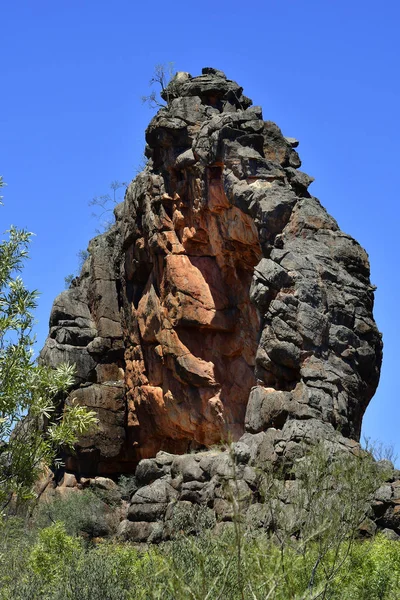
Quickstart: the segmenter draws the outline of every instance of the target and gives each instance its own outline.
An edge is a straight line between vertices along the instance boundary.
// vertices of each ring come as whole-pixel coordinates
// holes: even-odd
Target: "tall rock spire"
[[[124,202],[115,208],[116,223],[109,231],[89,242],[89,257],[73,286],[55,299],[50,319],[50,333],[41,356],[50,366],[66,360],[77,364],[77,383],[70,397],[99,412],[99,431],[81,440],[75,456],[66,457],[68,469],[87,474],[110,474],[131,471],[141,458],[152,457],[161,449],[177,453],[231,439],[237,440],[243,432],[256,433],[272,427],[279,430],[290,420],[330,423],[346,437],[359,439],[362,417],[378,383],[382,351],[381,338],[372,316],[373,298],[367,254],[354,239],[340,231],[336,222],[307,190],[313,179],[301,171],[296,139],[284,137],[277,125],[263,119],[261,108],[252,106],[241,87],[218,70],[206,67],[200,77],[179,72],[161,94],[167,103],[151,121],[146,132],[147,166],[128,187]]]

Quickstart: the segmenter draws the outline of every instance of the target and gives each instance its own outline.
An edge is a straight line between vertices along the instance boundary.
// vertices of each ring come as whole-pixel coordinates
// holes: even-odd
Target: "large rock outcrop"
[[[64,360],[77,364],[77,384],[70,397],[98,412],[100,422],[98,430],[80,441],[75,455],[67,457],[66,468],[85,475],[130,473],[141,459],[154,457],[159,450],[180,454],[225,440],[251,436],[270,431],[275,443],[270,452],[289,452],[294,422],[304,421],[304,428],[323,432],[326,425],[342,439],[359,440],[362,417],[378,383],[382,351],[381,338],[372,316],[374,287],[370,285],[368,256],[355,240],[340,230],[336,222],[307,190],[313,179],[301,171],[296,139],[285,138],[275,123],[263,120],[262,111],[242,94],[242,88],[215,69],[207,68],[199,78],[180,72],[163,93],[167,106],[159,110],[146,131],[147,167],[127,188],[124,202],[115,208],[116,225],[90,242],[88,258],[78,279],[55,300],[50,319],[50,333],[41,355],[44,362],[53,366]]]

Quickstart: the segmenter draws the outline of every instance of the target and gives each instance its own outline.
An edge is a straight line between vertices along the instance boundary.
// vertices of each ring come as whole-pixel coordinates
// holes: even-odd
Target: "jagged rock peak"
[[[171,81],[161,95],[164,100],[169,102],[173,99],[183,97],[191,97],[196,96],[202,98],[206,103],[221,109],[226,107],[230,110],[235,107],[244,109],[252,105],[252,101],[243,95],[243,88],[233,81],[228,79],[223,71],[209,67],[202,68],[202,75],[193,78],[189,73],[183,72],[178,72]]]
[[[325,424],[346,438],[359,439],[362,417],[378,383],[382,351],[381,337],[373,319],[373,287],[370,283],[368,256],[355,240],[344,232],[307,189],[314,178],[299,170],[298,140],[284,136],[276,124],[263,120],[262,111],[243,95],[242,88],[218,70],[207,67],[199,77],[179,72],[162,94],[168,105],[158,111],[146,130],[147,167],[128,187],[124,201],[115,210],[116,222],[110,231],[92,240],[89,246],[90,255],[74,285],[55,300],[50,320],[50,331],[41,359],[52,366],[66,360],[77,364],[77,384],[70,397],[99,412],[100,430],[80,441],[76,455],[65,458],[68,470],[89,474],[116,474],[133,470],[140,459],[154,457],[159,450],[182,454],[189,449],[206,448],[223,439],[238,440],[246,430],[247,441],[265,431],[273,441],[272,453],[281,456],[297,442],[298,422],[307,421],[304,431],[325,431]]]

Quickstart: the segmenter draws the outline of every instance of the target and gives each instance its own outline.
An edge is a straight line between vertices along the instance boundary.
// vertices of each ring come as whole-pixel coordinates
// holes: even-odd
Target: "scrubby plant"
[[[73,491],[64,498],[62,497],[54,499],[52,501],[40,503],[34,515],[35,526],[40,529],[48,526],[55,522],[62,523],[68,535],[76,536],[82,534],[86,534],[89,538],[93,538],[111,534],[111,528],[108,518],[110,514],[110,509],[93,490],[83,490],[81,491]]]
[[[373,540],[355,541],[348,555],[342,547],[338,553],[343,564],[327,586],[318,580],[311,591],[308,585],[309,571],[318,555],[318,546],[309,545],[304,557],[294,545],[284,548],[285,570],[282,574],[282,548],[273,537],[261,532],[247,532],[243,535],[240,561],[241,583],[237,579],[238,567],[237,541],[232,524],[226,523],[217,535],[208,529],[196,536],[180,535],[173,540],[160,546],[139,550],[128,544],[105,543],[94,546],[82,544],[76,536],[69,536],[62,524],[56,523],[25,543],[17,536],[4,553],[4,542],[0,537],[0,599],[32,600],[38,598],[49,600],[94,600],[100,598],[111,600],[254,600],[308,600],[320,598],[328,600],[399,600],[400,544],[380,536]],[[332,568],[338,559],[333,549],[325,556],[325,568]]]
[[[346,600],[376,600],[389,598],[395,600],[400,599],[400,546],[399,542],[388,540],[383,534],[378,534],[373,543],[365,545],[360,543],[355,545],[349,559],[347,568],[342,573],[333,586],[333,592],[338,599],[342,590],[346,590]]]
[[[74,366],[61,365],[56,369],[38,365],[33,358],[34,337],[33,333],[34,315],[38,292],[27,290],[20,276],[24,263],[28,256],[28,250],[32,233],[11,226],[4,240],[0,242],[0,512],[8,511],[11,505],[15,507],[25,500],[32,497],[34,485],[46,465],[54,459],[60,447],[66,445],[71,446],[77,441],[77,437],[87,431],[97,421],[95,413],[71,402],[60,415],[58,408],[74,380]],[[0,188],[4,182],[0,179]]]
[[[23,543],[23,531],[19,533],[11,552],[5,553],[3,540],[0,536],[0,600],[45,600],[96,600],[100,598],[110,600],[146,600],[150,598],[163,599],[164,595],[169,564],[157,549],[150,549],[145,552],[140,552],[131,546],[105,543],[97,546],[85,545],[80,538],[67,534],[63,523],[57,522],[39,531],[35,538],[32,536],[28,544]],[[18,552],[21,542],[23,552]]]
[[[335,450],[324,442],[320,442],[302,458],[295,462],[291,471],[293,478],[284,483],[287,489],[287,496],[294,508],[287,514],[278,511],[276,535],[279,545],[284,548],[294,549],[303,562],[303,571],[310,599],[320,587],[326,590],[344,565],[350,553],[361,524],[367,517],[375,490],[379,487],[384,475],[370,454],[361,450],[355,454],[342,450]],[[287,568],[287,561],[282,561],[282,569]]]
[[[28,561],[28,568],[45,583],[51,583],[60,578],[63,569],[72,561],[74,557],[81,550],[81,543],[78,538],[68,535],[62,522],[57,521],[49,527],[43,529],[39,532],[38,539],[30,553]],[[62,556],[62,562],[59,560]]]

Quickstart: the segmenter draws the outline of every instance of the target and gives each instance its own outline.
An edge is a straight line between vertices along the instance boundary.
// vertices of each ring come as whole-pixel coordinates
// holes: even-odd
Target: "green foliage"
[[[90,538],[107,535],[111,532],[109,520],[110,510],[106,504],[91,490],[85,490],[72,493],[63,498],[58,498],[52,501],[40,504],[34,517],[36,526],[40,528],[49,526],[51,523],[58,522],[63,524],[67,533],[75,536],[81,534],[85,534]]]
[[[340,593],[345,589],[345,600],[398,600],[400,596],[400,544],[385,538],[382,534],[378,534],[373,543],[369,544],[355,544],[347,565],[332,587],[332,597],[340,599]]]
[[[56,398],[70,387],[74,380],[74,366],[61,365],[55,370],[34,364],[32,361],[22,362],[20,358],[19,371],[21,382],[15,391],[20,395],[5,395],[11,391],[3,389],[2,420],[0,435],[1,444],[0,465],[0,505],[7,506],[12,498],[20,503],[33,497],[33,488],[45,466],[51,463],[62,446],[72,447],[78,441],[78,437],[95,425],[97,421],[96,413],[78,405],[73,402],[65,408],[62,414],[58,416]],[[0,353],[0,380],[3,366]],[[14,380],[13,389],[17,386]]]
[[[164,599],[165,580],[162,578],[169,564],[157,549],[141,553],[130,545],[104,544],[95,547],[83,544],[77,537],[68,535],[62,523],[56,523],[40,531],[36,537],[31,535],[29,543],[24,542],[24,530],[19,530],[11,543],[6,544],[4,536],[0,536],[0,600],[85,600],[97,600],[101,598],[109,600],[146,600],[150,598]]]
[[[379,467],[370,453],[360,450],[353,454],[323,441],[303,453],[303,457],[295,461],[288,473],[284,470],[277,479],[274,473],[264,472],[263,490],[265,503],[269,510],[270,523],[274,531],[274,543],[280,550],[278,574],[282,581],[276,581],[276,586],[285,590],[286,597],[295,598],[301,583],[303,591],[301,597],[306,599],[326,597],[331,586],[347,563],[361,524],[370,510],[373,494],[385,478],[385,474]],[[297,574],[287,575],[297,569]]]
[[[81,544],[80,540],[67,534],[63,523],[57,522],[50,526],[40,531],[37,542],[33,547],[30,553],[27,567],[45,583],[51,583],[60,577],[62,571],[73,559],[75,554],[80,552]],[[62,555],[62,561],[59,560]]]
[[[33,336],[34,314],[38,292],[26,289],[20,276],[28,251],[31,233],[11,226],[4,241],[0,241],[0,510],[8,506],[12,499],[16,504],[31,497],[33,487],[45,465],[51,462],[60,447],[64,445],[72,446],[77,440],[77,436],[83,433],[96,422],[96,414],[72,403],[62,415],[57,414],[57,405],[74,382],[74,366],[60,365],[56,370],[37,365],[33,359]]]
[[[68,289],[71,285],[76,276],[74,273],[71,273],[64,277],[65,289]]]
[[[6,185],[4,181],[2,176],[0,176],[0,189],[4,187]],[[2,203],[3,196],[0,196],[0,206]]]
[[[175,539],[141,552],[127,544],[104,542],[95,546],[79,541],[78,535],[84,535],[85,541],[108,533],[110,509],[92,490],[72,493],[40,508],[33,522],[40,532],[25,535],[16,520],[14,530],[7,521],[0,533],[0,591],[0,600],[10,597],[25,600],[34,598],[88,600],[100,598],[135,600],[140,599],[185,600],[314,600],[321,598],[327,600],[399,600],[400,544],[379,536],[375,539],[361,541],[356,536],[358,525],[365,516],[373,492],[385,476],[368,453],[349,454],[322,444],[317,445],[279,478],[276,473],[266,473],[264,483],[264,504],[258,505],[265,510],[266,528],[259,530],[249,527],[240,499],[240,488],[234,470],[226,488],[232,491],[233,521],[216,524],[213,511],[206,507],[197,507],[185,504],[175,509],[171,524]]]
[[[281,572],[281,549],[273,540],[264,534],[245,535],[242,541],[241,569],[242,579],[238,580],[238,558],[233,527],[227,524],[218,536],[207,530],[195,537],[183,535],[161,546],[140,551],[128,544],[105,543],[94,546],[83,544],[77,537],[69,535],[59,521],[35,535],[27,535],[18,522],[11,526],[8,522],[8,532],[0,537],[0,600],[28,600],[39,598],[49,600],[96,600],[103,597],[112,600],[266,600],[308,600],[322,598],[333,600],[399,600],[400,544],[380,536],[370,541],[356,541],[341,570],[327,588],[320,586],[311,591],[304,573],[305,561],[294,547],[288,550],[284,577]],[[307,559],[311,565],[319,549],[310,547]],[[336,561],[335,555],[331,554],[328,561]]]

